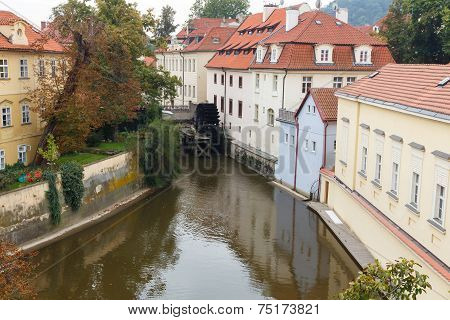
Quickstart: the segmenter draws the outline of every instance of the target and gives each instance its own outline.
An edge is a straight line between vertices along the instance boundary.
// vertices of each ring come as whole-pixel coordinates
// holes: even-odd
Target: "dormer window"
[[[333,63],[333,46],[329,45],[318,45],[315,50],[316,56],[316,63],[321,64],[329,64]]]
[[[250,35],[254,34],[253,33],[253,30],[249,30],[248,33]]]
[[[277,47],[273,47],[271,50],[271,54],[270,61],[272,63],[276,63],[278,60],[278,49]]]
[[[17,35],[20,37],[21,37],[23,33],[22,29],[18,29],[17,31]]]
[[[369,46],[363,45],[365,46],[360,46],[355,48],[355,54],[356,64],[372,64],[371,57],[372,52],[372,48]]]
[[[216,37],[215,36],[212,40],[212,42],[216,44],[220,42],[220,39]]]
[[[263,48],[258,48],[256,52],[256,61],[257,63],[261,63],[263,60]]]

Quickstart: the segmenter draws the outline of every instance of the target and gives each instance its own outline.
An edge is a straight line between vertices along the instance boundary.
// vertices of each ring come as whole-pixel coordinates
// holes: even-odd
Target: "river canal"
[[[319,218],[300,201],[272,186],[263,178],[252,173],[229,159],[219,158],[210,163],[195,165],[197,169],[185,172],[173,187],[150,200],[145,201],[111,219],[41,250],[37,259],[39,273],[36,283],[39,299],[259,299],[264,298],[287,299],[325,299],[335,297],[355,276],[358,270],[354,263]]]

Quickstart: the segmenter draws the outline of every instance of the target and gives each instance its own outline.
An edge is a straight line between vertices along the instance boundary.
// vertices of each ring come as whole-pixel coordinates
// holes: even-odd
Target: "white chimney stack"
[[[302,3],[299,7],[299,9],[298,7],[299,15],[302,15],[303,13],[312,11],[312,10],[311,6],[307,3]]]
[[[273,12],[278,6],[277,4],[276,4],[272,1],[265,1],[264,7],[263,10],[263,22],[265,22],[270,16]]]
[[[336,11],[336,18],[341,21],[345,23],[349,23],[348,22],[349,13],[347,8],[338,8]]]
[[[298,25],[299,17],[300,13],[299,10],[298,10],[294,8],[286,8],[286,32],[287,32],[294,28]]]

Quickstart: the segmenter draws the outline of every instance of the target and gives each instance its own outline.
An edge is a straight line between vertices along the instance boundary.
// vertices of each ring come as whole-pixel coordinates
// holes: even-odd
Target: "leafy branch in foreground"
[[[387,263],[386,268],[383,268],[378,260],[359,273],[358,277],[355,281],[350,283],[350,287],[338,296],[340,300],[416,300],[419,295],[426,293],[427,289],[431,289],[431,285],[428,281],[428,276],[420,273],[414,269],[421,266],[412,260],[402,259],[393,263]]]

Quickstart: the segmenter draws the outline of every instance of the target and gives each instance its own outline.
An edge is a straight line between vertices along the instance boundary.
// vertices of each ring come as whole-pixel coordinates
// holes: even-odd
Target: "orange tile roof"
[[[237,22],[237,19],[208,18],[196,18],[189,22],[190,30],[189,35],[202,35],[206,34],[208,30],[214,27],[220,27],[224,23],[229,24],[227,23]],[[185,27],[175,36],[179,39],[183,39],[187,38],[186,27]]]
[[[26,26],[25,30],[25,34],[28,39],[29,45],[24,45],[12,44],[7,37],[7,36],[0,33],[0,50],[17,50],[49,52],[60,53],[64,53],[64,47],[56,41],[45,36],[40,32],[33,28],[30,24],[14,14],[10,12],[6,11],[0,11],[0,25],[13,25],[15,22],[20,21],[24,22]]]
[[[230,27],[212,27],[207,33],[201,41],[197,42],[193,42],[186,47],[182,52],[203,51],[215,51],[226,43],[230,36],[235,32],[236,28]],[[214,39],[218,39],[218,42],[214,42]]]
[[[389,63],[395,62],[389,50],[386,46],[374,46],[372,53],[372,65],[355,64],[354,59],[353,46],[345,45],[339,45],[334,47],[333,54],[333,64],[315,64],[315,58],[314,47],[309,44],[294,44],[290,43],[286,44],[279,57],[278,63],[270,63],[270,52],[268,51],[262,63],[252,63],[251,68],[256,69],[278,69],[301,70],[359,71],[374,71]]]
[[[323,121],[336,121],[337,117],[338,105],[338,98],[334,95],[338,89],[332,88],[312,88],[309,92],[304,99],[297,112],[295,117],[297,117],[303,107],[309,96],[312,96],[320,115]]]
[[[379,70],[379,74],[372,78],[368,77],[364,78],[353,84],[342,89],[337,92],[338,96],[346,95],[366,99],[376,100],[388,106],[395,107],[416,113],[424,114],[428,116],[445,115],[445,119],[450,120],[450,82],[442,87],[437,84],[447,77],[450,77],[450,64],[444,65],[411,65],[389,64]]]
[[[147,66],[151,66],[155,64],[156,62],[156,58],[151,56],[146,57],[144,58],[144,62]]]
[[[254,54],[253,49],[247,56],[242,51],[237,55],[216,54],[205,67],[214,68],[242,69],[255,68],[311,70],[328,70],[369,71],[376,70],[388,63],[395,62],[385,43],[378,39],[362,32],[356,28],[344,23],[325,13],[317,10],[303,13],[299,18],[299,24],[288,32],[285,31],[286,12],[284,7],[275,10],[266,22],[262,23],[262,13],[258,13],[248,17],[220,50],[235,50],[249,41],[251,45],[244,45],[245,49],[255,48],[259,44],[283,44],[284,48],[277,63],[270,63],[269,58],[271,53],[267,52],[263,63],[256,63],[253,58]],[[330,44],[335,46],[333,57],[334,64],[328,65],[316,65],[314,57],[314,48],[315,44]],[[373,47],[372,59],[373,65],[355,65],[353,48],[358,45],[369,45]],[[274,30],[269,33],[266,28],[261,34],[256,31],[263,26],[275,26]],[[256,30],[251,34],[240,32]]]

